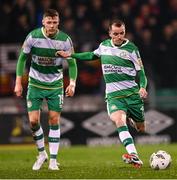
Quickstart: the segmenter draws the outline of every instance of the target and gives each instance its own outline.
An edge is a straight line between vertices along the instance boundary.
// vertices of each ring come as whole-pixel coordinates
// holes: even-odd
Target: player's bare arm
[[[67,87],[65,91],[66,95],[66,97],[70,97],[74,96],[76,84],[75,80],[70,80],[70,83]]]
[[[16,78],[15,89],[14,87],[14,92],[17,97],[21,97],[22,95],[23,88],[22,85],[22,77],[21,76],[17,76]]]

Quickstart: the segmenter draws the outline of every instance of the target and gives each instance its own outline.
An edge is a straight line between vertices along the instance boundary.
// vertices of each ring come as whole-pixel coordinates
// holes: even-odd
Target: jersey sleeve
[[[139,80],[139,86],[145,88],[147,87],[147,78],[145,74],[144,68],[141,58],[138,48],[135,48],[135,49],[132,54],[132,60],[135,66],[136,71],[138,71],[137,76],[138,74]]]
[[[16,75],[18,76],[22,76],[23,74],[23,72],[25,68],[27,57],[27,53],[28,55],[31,51],[32,45],[32,36],[30,33],[26,38],[22,46],[22,48],[17,62],[16,71]]]
[[[98,57],[102,56],[101,55],[101,49],[99,44],[99,47],[95,50],[93,52],[94,55]]]
[[[99,59],[100,55],[101,57],[100,47],[100,45],[97,49],[92,52],[88,52],[76,53],[71,54],[71,57],[81,60],[89,61],[90,59],[90,61]]]
[[[66,62],[68,62],[69,70],[69,75],[70,79],[75,80],[77,79],[77,67],[76,60],[72,57],[68,57],[70,58],[66,58],[70,60]],[[74,49],[72,41],[70,37],[68,37],[68,39],[66,41],[66,45],[64,50],[67,51],[72,52],[70,53],[74,53]]]
[[[74,48],[73,45],[72,41],[70,37],[68,37],[66,41],[64,51],[68,51],[72,52]]]
[[[88,61],[90,60],[90,61],[98,59],[98,57],[92,52],[85,52],[81,53],[74,53],[70,56],[77,59],[85,61],[83,60]]]
[[[24,42],[22,47],[23,53],[28,54],[31,52],[32,44],[32,36],[30,33],[26,38]]]
[[[135,69],[138,71],[142,69],[143,67],[143,65],[140,54],[138,49],[137,48],[132,52],[131,57],[131,58],[135,66]]]
[[[21,51],[17,62],[16,71],[16,75],[18,76],[22,76],[23,74],[23,72],[25,68],[27,58],[27,54],[23,53],[22,49]]]
[[[143,88],[146,88],[147,86],[147,77],[146,77],[144,69],[140,69],[142,70],[138,71],[139,82],[139,86]]]
[[[76,60],[72,58],[72,60],[71,58],[68,62],[67,60],[69,67],[69,75],[70,79],[75,80],[77,79],[77,71],[78,73],[77,68]]]

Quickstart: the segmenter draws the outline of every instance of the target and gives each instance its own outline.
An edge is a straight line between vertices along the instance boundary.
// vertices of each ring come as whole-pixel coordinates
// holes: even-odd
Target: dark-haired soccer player
[[[81,60],[91,60],[100,59],[102,67],[103,74],[106,85],[106,94],[107,108],[110,118],[115,124],[121,141],[125,147],[128,153],[122,156],[123,160],[127,163],[129,163],[138,168],[142,166],[143,162],[141,161],[139,157],[132,137],[127,126],[127,117],[131,118],[134,120],[136,127],[139,131],[145,131],[144,116],[144,107],[143,98],[146,98],[147,94],[146,88],[147,84],[147,80],[145,74],[139,51],[135,44],[131,42],[125,38],[125,23],[119,20],[115,20],[110,23],[109,32],[110,38],[102,42],[96,50],[92,52],[74,53],[63,51],[58,51],[57,53],[58,55],[66,58],[71,57]],[[139,83],[137,84],[135,80],[135,79],[138,74],[139,78]]]

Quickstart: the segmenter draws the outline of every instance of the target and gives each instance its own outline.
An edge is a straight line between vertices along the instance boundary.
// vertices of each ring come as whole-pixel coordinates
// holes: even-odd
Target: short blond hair
[[[59,18],[59,14],[58,11],[57,11],[54,9],[49,9],[45,10],[45,11],[43,15],[43,19],[44,18],[48,16],[53,17],[58,16]]]

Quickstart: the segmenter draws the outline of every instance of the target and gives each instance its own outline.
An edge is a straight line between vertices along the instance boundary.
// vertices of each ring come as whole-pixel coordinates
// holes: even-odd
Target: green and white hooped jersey
[[[54,37],[50,38],[45,35],[44,30],[43,28],[38,28],[29,33],[23,45],[23,52],[26,54],[31,53],[32,57],[31,65],[29,75],[29,85],[32,85],[38,87],[49,89],[55,89],[63,86],[63,73],[62,62],[65,58],[58,57],[57,58],[55,54],[57,50],[71,51],[73,48],[72,42],[69,36],[61,31],[58,32]]]
[[[137,83],[135,82],[136,72],[137,71],[141,70],[142,65],[140,55],[138,49],[133,43],[128,40],[119,47],[114,45],[112,41],[113,40],[108,39],[108,40],[103,41],[99,46],[93,53],[100,58],[101,61],[103,74],[106,85],[106,98],[126,97],[134,93],[137,93],[139,88]]]

